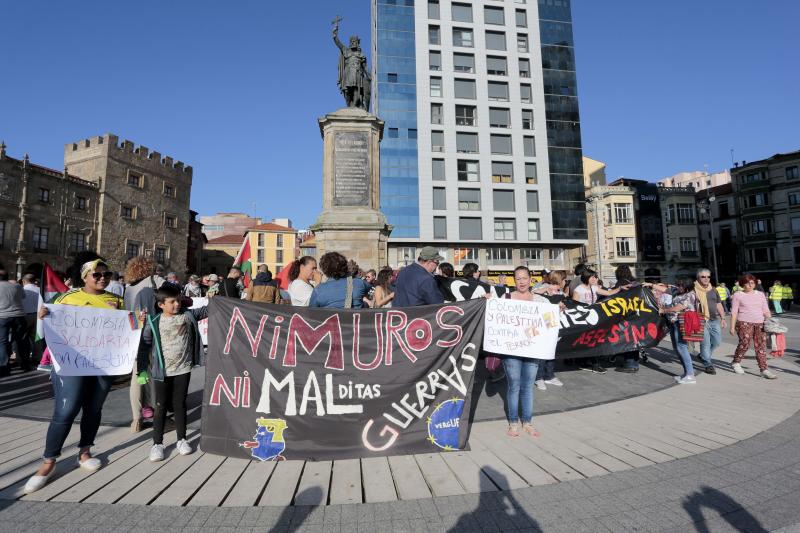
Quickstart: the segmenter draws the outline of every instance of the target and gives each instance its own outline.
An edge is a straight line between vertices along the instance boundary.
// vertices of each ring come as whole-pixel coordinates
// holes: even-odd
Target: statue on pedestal
[[[345,47],[338,37],[339,23],[342,19],[338,15],[333,22],[333,39],[340,51],[338,75],[338,85],[348,107],[360,108],[369,112],[371,93],[371,77],[368,71],[366,56],[362,51],[360,45],[360,40],[358,36],[350,36],[349,47]]]

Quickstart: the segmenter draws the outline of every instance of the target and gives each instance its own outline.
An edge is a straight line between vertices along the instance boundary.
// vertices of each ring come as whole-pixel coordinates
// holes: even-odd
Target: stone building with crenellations
[[[113,270],[123,270],[128,258],[138,255],[151,256],[168,269],[183,272],[187,267],[187,250],[190,238],[190,200],[193,168],[127,140],[120,142],[116,135],[106,134],[66,145],[64,149],[64,168],[61,172],[31,163],[28,157],[17,159],[7,156],[4,145],[0,151],[0,261],[10,270],[36,272],[45,261],[59,269],[65,269],[76,253],[85,250],[95,250],[108,261]]]

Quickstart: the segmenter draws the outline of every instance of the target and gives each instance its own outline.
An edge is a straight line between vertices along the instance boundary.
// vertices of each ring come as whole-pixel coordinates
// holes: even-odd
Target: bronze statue
[[[356,36],[350,36],[349,47],[345,47],[338,37],[339,23],[342,19],[338,15],[333,22],[333,39],[340,51],[338,74],[338,85],[348,107],[354,107],[369,111],[371,92],[371,77],[368,70],[366,57],[360,48],[360,39]]]

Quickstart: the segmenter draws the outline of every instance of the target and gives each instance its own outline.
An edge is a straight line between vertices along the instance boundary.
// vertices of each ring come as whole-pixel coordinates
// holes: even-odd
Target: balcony
[[[762,179],[762,180],[744,183],[740,183],[739,186],[740,191],[749,191],[761,189],[768,189],[770,186],[770,180],[766,179]]]

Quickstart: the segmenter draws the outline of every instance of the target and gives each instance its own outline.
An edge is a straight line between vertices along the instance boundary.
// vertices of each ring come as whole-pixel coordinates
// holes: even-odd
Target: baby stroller
[[[764,330],[767,335],[768,348],[770,349],[770,355],[774,357],[783,357],[786,347],[785,334],[788,330],[787,326],[783,326],[777,318],[768,318],[764,324]]]

